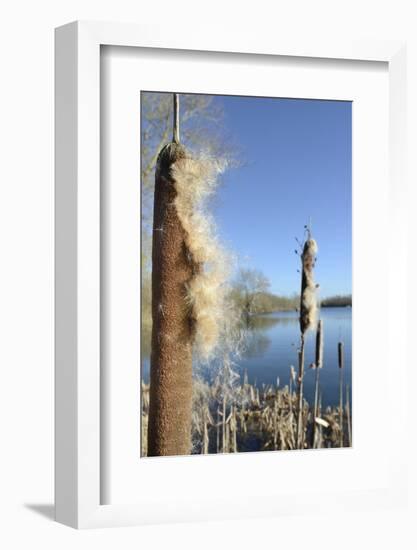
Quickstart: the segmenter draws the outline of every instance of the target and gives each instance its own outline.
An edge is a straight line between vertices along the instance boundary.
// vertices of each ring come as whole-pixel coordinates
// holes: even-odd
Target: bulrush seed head
[[[315,260],[318,249],[316,241],[310,238],[305,242],[301,256],[302,270],[301,295],[300,306],[300,330],[303,335],[309,329],[314,328],[316,323],[317,311],[317,306],[316,285],[314,281],[314,270]]]

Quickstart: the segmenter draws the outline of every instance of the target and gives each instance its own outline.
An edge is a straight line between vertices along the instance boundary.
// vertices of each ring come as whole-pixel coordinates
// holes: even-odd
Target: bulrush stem
[[[350,398],[349,385],[347,385],[346,390],[346,403],[345,407],[346,411],[346,419],[348,434],[348,444],[350,448],[352,445],[351,421],[350,406]]]
[[[180,132],[179,109],[179,94],[175,93],[174,95],[173,93],[173,140],[172,138],[173,143],[179,144],[180,142],[180,136],[179,132]]]
[[[313,449],[316,444],[316,439],[317,431],[318,427],[315,420],[318,416],[319,398],[319,384],[320,370],[323,365],[323,322],[321,319],[318,324],[316,335],[316,342],[315,365],[315,390],[314,405],[313,416],[314,414],[313,423]]]
[[[234,406],[232,410],[233,410],[232,423],[233,428],[232,431],[232,452],[236,453],[238,452],[237,443],[237,420],[236,407]]]
[[[305,342],[304,333],[301,336],[301,343],[299,353],[299,361],[298,380],[297,397],[297,401],[298,405],[297,410],[298,415],[297,420],[297,448],[302,450],[303,446],[304,431],[303,420],[303,390],[304,368],[304,354]]]
[[[208,427],[209,417],[208,410],[205,406],[203,413],[203,420],[202,441],[202,454],[208,454],[209,450],[209,442]]]
[[[227,440],[226,433],[226,396],[224,393],[223,399],[222,420],[222,451],[223,453],[227,452],[226,449],[226,438]]]
[[[339,407],[340,437],[339,446],[343,447],[344,440],[343,417],[343,380],[344,358],[344,346],[343,342],[338,342],[338,355],[339,377]]]
[[[322,446],[322,425],[318,427],[317,435],[316,448],[321,448]],[[322,411],[322,393],[320,389],[319,388],[319,393],[318,412],[318,416],[321,417]]]
[[[217,419],[216,426],[216,452],[219,453],[220,451],[220,411],[218,406],[217,408],[217,412],[216,421]]]
[[[289,391],[290,401],[290,411],[291,417],[292,419],[293,411],[293,382],[295,386],[296,379],[295,370],[293,366],[291,364],[290,371]]]

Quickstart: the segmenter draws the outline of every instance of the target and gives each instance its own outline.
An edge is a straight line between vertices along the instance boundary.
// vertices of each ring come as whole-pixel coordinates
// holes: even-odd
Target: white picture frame
[[[298,41],[258,35],[250,37],[242,31],[220,33],[214,37],[210,30],[199,29],[185,36],[168,28],[102,23],[75,22],[56,29],[56,422],[56,520],[76,528],[129,525],[142,523],[250,515],[236,498],[227,500],[228,514],[218,502],[212,502],[193,510],[192,503],[179,507],[174,495],[162,495],[164,505],[137,506],[133,504],[101,505],[100,444],[101,435],[100,378],[100,47],[104,45],[299,57],[388,62],[389,80],[390,191],[394,200],[390,225],[393,242],[406,242],[406,229],[403,215],[405,179],[403,170],[405,145],[405,44],[399,41]],[[401,502],[405,498],[406,480],[403,466],[405,462],[401,422],[405,415],[404,406],[396,412],[395,421],[398,425],[398,447],[390,459],[388,482],[384,489],[359,491],[354,494],[340,492],[337,501],[346,508],[378,504],[388,506]],[[326,495],[313,493],[288,495],[284,503],[274,502],[267,510],[260,506],[258,514],[277,514],[295,510],[305,512],[314,504],[316,510],[324,505]],[[396,341],[399,347],[399,391],[405,395],[406,375],[405,346]],[[395,269],[405,281],[405,251],[401,246],[395,256]],[[391,314],[405,320],[405,302],[389,304]]]

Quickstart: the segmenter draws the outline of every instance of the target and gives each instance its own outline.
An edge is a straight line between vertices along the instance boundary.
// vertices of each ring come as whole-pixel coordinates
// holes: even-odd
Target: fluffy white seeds
[[[195,323],[195,343],[197,350],[202,357],[206,359],[210,357],[219,341],[221,326],[225,311],[225,303],[226,283],[229,273],[229,265],[228,256],[221,246],[216,235],[215,223],[207,208],[207,200],[214,192],[218,183],[218,177],[225,169],[226,165],[209,158],[198,158],[186,157],[175,162],[170,170],[174,180],[177,195],[174,202],[178,216],[186,234],[186,245],[193,261],[198,267],[195,274],[189,282],[186,290],[188,301],[192,310],[192,316]]]

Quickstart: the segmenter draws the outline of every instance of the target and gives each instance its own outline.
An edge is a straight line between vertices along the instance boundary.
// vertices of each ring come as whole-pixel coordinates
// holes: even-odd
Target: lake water
[[[298,348],[300,339],[298,315],[295,311],[259,315],[252,318],[245,351],[240,358],[236,359],[236,366],[242,375],[246,369],[250,383],[256,383],[260,387],[264,384],[276,384],[278,377],[281,386],[288,385],[291,365],[297,370],[298,362]],[[339,393],[338,343],[342,341],[344,345],[344,357],[345,361],[344,376],[345,383],[351,387],[352,371],[351,349],[352,331],[352,308],[321,308],[320,317],[323,322],[324,342],[323,365],[320,374],[320,384],[322,392],[322,406],[338,405]],[[314,397],[314,384],[315,374],[314,370],[308,368],[315,358],[315,332],[309,331],[306,338],[305,349],[305,365],[304,396],[312,404]],[[149,358],[143,358],[143,378],[146,383],[149,379]]]
[[[254,325],[246,352],[239,362],[239,368],[248,372],[249,382],[255,382],[259,385],[275,383],[279,376],[281,386],[287,385],[289,381],[290,364],[297,370],[298,364],[298,351],[300,338],[297,312],[290,312],[278,312],[266,315],[258,316]],[[323,367],[320,373],[320,384],[322,391],[322,401],[324,406],[338,404],[339,397],[338,342],[342,341],[344,345],[344,380],[351,388],[352,356],[351,351],[352,329],[352,308],[321,308],[320,317],[323,322],[324,343],[323,356]],[[314,386],[315,374],[314,370],[307,367],[315,361],[315,332],[309,331],[306,338],[305,349],[305,365],[304,394],[306,399],[311,403],[314,398]]]

